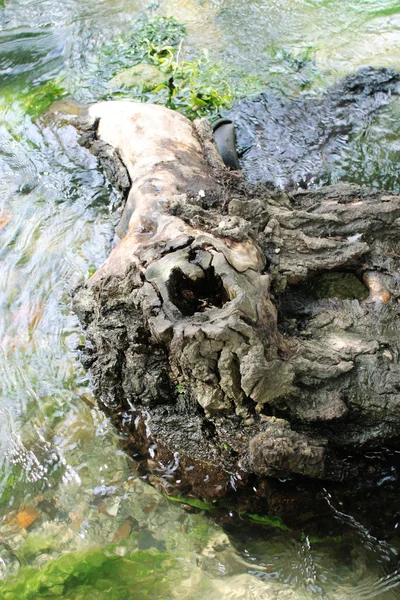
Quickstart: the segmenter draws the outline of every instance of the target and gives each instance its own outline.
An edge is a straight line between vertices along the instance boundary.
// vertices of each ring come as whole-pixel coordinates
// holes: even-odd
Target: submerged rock
[[[148,92],[152,91],[159,86],[168,83],[168,76],[152,65],[148,64],[140,63],[121,72],[116,75],[109,81],[108,85],[113,89],[118,89],[125,88],[129,89],[134,88],[140,88],[142,92]]]

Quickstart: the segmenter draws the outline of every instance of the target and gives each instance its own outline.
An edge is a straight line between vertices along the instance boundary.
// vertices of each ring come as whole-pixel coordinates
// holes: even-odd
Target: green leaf
[[[256,514],[240,513],[248,517],[251,521],[276,528],[277,528],[283,531],[291,531],[278,517],[274,516],[260,515]]]
[[[182,497],[177,497],[166,495],[167,499],[174,502],[186,504],[195,508],[197,508],[201,510],[211,510],[214,506],[210,505],[199,499]]]

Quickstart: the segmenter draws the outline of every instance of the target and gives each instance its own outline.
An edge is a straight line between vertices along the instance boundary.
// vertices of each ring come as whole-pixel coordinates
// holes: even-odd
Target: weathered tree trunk
[[[128,433],[132,446],[146,458],[148,468],[169,493],[182,493],[210,499],[221,498],[237,487],[257,490],[251,493],[271,511],[274,484],[265,486],[269,477],[303,477],[349,483],[356,474],[371,472],[360,453],[366,449],[397,445],[400,419],[399,321],[400,197],[390,193],[371,191],[345,184],[312,191],[271,193],[261,186],[250,186],[238,175],[229,175],[220,161],[206,123],[192,124],[179,114],[159,106],[113,101],[92,106],[88,113],[93,132],[84,134],[84,142],[113,167],[121,187],[130,187],[118,232],[120,239],[106,262],[75,295],[74,306],[86,329],[89,343],[83,359],[91,366],[94,386],[102,405]],[[333,271],[367,284],[366,299],[339,299],[330,291],[318,300],[318,281]],[[341,460],[351,451],[353,459]]]

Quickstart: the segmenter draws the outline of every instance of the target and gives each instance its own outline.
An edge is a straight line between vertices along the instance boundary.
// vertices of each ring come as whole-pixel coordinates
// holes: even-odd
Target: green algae
[[[59,543],[59,540],[53,536],[45,536],[35,533],[30,533],[24,540],[18,550],[18,558],[21,563],[28,564],[32,563],[39,555],[56,550]]]
[[[2,101],[7,107],[15,104],[19,105],[25,113],[32,117],[36,117],[44,112],[57,100],[59,100],[67,95],[67,93],[59,79],[53,79],[34,87],[28,88],[24,87],[20,88],[16,87],[11,88],[6,88],[2,90]]]
[[[14,496],[17,490],[17,487],[21,479],[21,474],[22,470],[20,465],[16,465],[9,473],[5,481],[0,483],[0,506],[7,506],[11,505]],[[24,486],[19,486],[22,488]]]
[[[104,58],[110,60],[113,68],[113,76],[107,83],[111,90],[107,98],[126,97],[137,101],[158,103],[180,112],[191,119],[201,116],[217,117],[223,110],[231,107],[233,102],[241,98],[256,95],[267,88],[274,89],[282,93],[298,93],[321,84],[321,77],[315,61],[316,48],[308,46],[295,52],[276,46],[267,46],[264,51],[264,67],[261,74],[251,73],[236,65],[211,59],[207,50],[198,49],[194,54],[185,48],[186,28],[173,17],[155,17],[145,22],[139,21],[130,35],[119,37],[108,44],[104,50]],[[146,65],[153,67],[152,77],[146,71]],[[291,89],[286,89],[289,81]]]
[[[193,119],[199,116],[210,116],[217,115],[221,109],[228,108],[232,105],[233,97],[232,91],[228,82],[222,78],[218,63],[210,61],[205,51],[202,57],[188,61],[180,59],[177,53],[172,56],[166,71],[172,76],[168,83],[169,95],[166,103],[167,107],[180,112],[186,116]],[[153,54],[154,60],[159,61],[159,53]]]
[[[55,101],[60,99],[66,95],[66,91],[62,86],[60,81],[56,80],[51,80],[37,87],[33,88],[23,99],[23,105],[27,114],[31,116],[38,116],[50,107]]]
[[[233,95],[230,85],[222,76],[221,66],[209,60],[206,52],[200,57],[189,61],[182,59],[181,53],[172,46],[164,46],[158,47],[149,42],[147,59],[148,63],[142,62],[119,73],[110,80],[109,84],[111,88],[120,87],[115,91],[111,92],[111,97],[127,97],[144,102],[149,101],[160,104],[177,111],[192,119],[201,116],[213,116],[218,114],[221,109],[231,107],[233,100]],[[148,72],[148,67],[152,67],[152,73]]]
[[[115,548],[111,547],[105,550],[96,549],[85,552],[66,554],[57,559],[46,564],[42,570],[24,566],[19,571],[17,580],[10,579],[0,583],[0,597],[5,600],[37,600],[41,598],[61,598],[71,600],[126,600],[133,598],[140,600],[161,599],[166,597],[169,586],[167,577],[169,569],[175,565],[174,560],[166,553],[155,551],[138,551],[121,556],[114,553]]]
[[[264,57],[265,65],[265,88],[273,89],[277,92],[284,95],[297,95],[301,93],[324,85],[324,81],[316,62],[316,56],[318,49],[310,45],[304,48],[294,49],[290,49],[276,45],[271,45],[265,48],[265,53]]]
[[[169,46],[178,47],[181,41],[186,35],[186,27],[172,16],[166,17],[160,16],[156,16],[146,21],[139,22],[138,26],[132,37],[132,48],[137,50],[145,47],[148,42],[157,46]]]

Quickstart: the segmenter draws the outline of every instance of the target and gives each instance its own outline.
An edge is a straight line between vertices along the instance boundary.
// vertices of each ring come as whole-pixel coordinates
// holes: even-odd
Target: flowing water
[[[5,0],[0,6],[0,553],[0,598],[18,600],[42,598],[93,599],[236,599],[400,599],[397,523],[384,540],[332,504],[332,520],[344,520],[354,533],[348,538],[319,540],[271,527],[239,528],[229,537],[201,511],[189,512],[160,495],[139,476],[121,446],[121,439],[91,397],[89,378],[79,363],[78,350],[83,335],[70,306],[70,291],[103,263],[112,243],[118,199],[92,156],[78,145],[74,127],[48,114],[36,118],[34,90],[56,80],[79,102],[91,102],[102,97],[119,57],[104,58],[109,44],[130,32],[136,20],[156,14],[173,15],[188,28],[187,52],[202,52],[205,46],[214,59],[244,70],[283,95],[294,95],[307,88],[312,92],[365,65],[398,67],[400,55],[400,6],[396,0],[192,0],[163,0],[152,4],[139,0]],[[398,189],[400,111],[395,103],[373,126],[369,123],[357,137],[351,151],[345,150],[338,159],[335,176]]]

